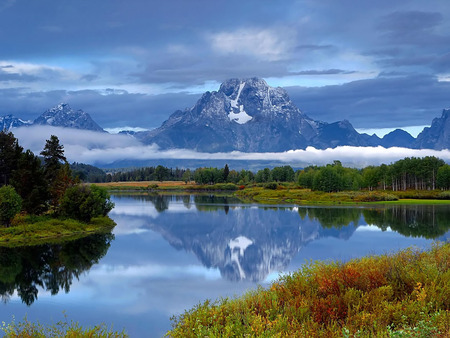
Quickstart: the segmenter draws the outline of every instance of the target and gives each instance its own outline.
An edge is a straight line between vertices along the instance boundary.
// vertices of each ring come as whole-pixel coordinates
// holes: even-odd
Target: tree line
[[[446,190],[450,189],[450,166],[446,164],[443,160],[432,156],[428,156],[422,158],[410,157],[399,160],[389,165],[383,164],[379,166],[369,166],[362,169],[348,168],[342,166],[341,162],[335,161],[331,164],[324,166],[310,166],[301,170],[298,174],[298,184],[302,187],[320,191],[333,192],[348,190],[358,190],[362,189],[373,190],[390,190],[395,191],[412,189],[419,190],[430,190],[439,189]]]
[[[73,174],[64,154],[64,147],[59,142],[57,136],[53,135],[47,140],[44,148],[40,153],[44,162],[30,150],[25,150],[19,144],[12,132],[0,131],[0,223],[9,227],[14,216],[21,211],[29,215],[37,215],[46,214],[51,216],[72,218],[87,222],[93,217],[107,214],[113,206],[105,189],[94,186],[79,185],[79,180]]]
[[[427,156],[422,158],[412,157],[405,158],[388,165],[370,166],[360,169],[345,167],[338,161],[322,166],[309,166],[301,170],[294,171],[290,165],[261,169],[255,173],[245,169],[238,171],[230,169],[227,164],[222,168],[205,167],[194,169],[167,168],[162,166],[141,168],[123,172],[118,172],[104,176],[107,181],[161,181],[168,180],[189,182],[194,181],[199,184],[233,183],[240,184],[279,182],[295,182],[301,187],[319,191],[332,192],[355,190],[390,190],[395,191],[412,189],[423,190],[441,189],[450,190],[450,166],[441,159],[433,156]]]

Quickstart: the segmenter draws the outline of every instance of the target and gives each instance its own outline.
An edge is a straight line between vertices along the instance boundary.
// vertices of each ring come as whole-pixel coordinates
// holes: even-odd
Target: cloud
[[[441,115],[442,110],[450,105],[447,94],[450,90],[450,83],[441,81],[436,77],[425,75],[405,75],[401,73],[389,74],[383,73],[374,78],[356,81],[344,84],[310,88],[294,86],[286,88],[293,102],[304,112],[312,118],[328,122],[346,119],[350,121],[355,128],[395,128],[407,126],[431,125],[432,119]]]
[[[423,38],[429,36],[433,31],[443,20],[443,15],[438,12],[412,11],[397,11],[383,17],[378,27],[381,30],[387,32],[389,37],[404,44],[405,43],[418,42],[418,41],[422,42]]]
[[[15,87],[16,88],[0,89],[0,116],[11,114],[26,120],[34,120],[46,110],[62,102],[66,102],[74,109],[81,109],[90,114],[94,121],[104,128],[115,128],[125,126],[136,128],[150,129],[159,127],[168,116],[177,110],[193,106],[198,99],[200,95],[193,95],[185,92],[156,95],[127,93],[119,90],[91,90],[69,91],[64,90],[52,91],[31,91],[27,88]]]
[[[288,29],[281,29],[277,30],[256,28],[250,29],[241,29],[234,31],[217,33],[210,36],[211,45],[214,50],[220,53],[242,55],[251,55],[258,59],[273,61],[278,61],[286,58],[290,54],[292,43],[292,38]]]
[[[91,152],[95,152],[100,149],[125,149],[128,147],[136,147],[141,144],[135,139],[126,135],[113,135],[106,133],[101,133],[92,131],[67,128],[63,128],[50,126],[31,126],[13,129],[13,133],[19,140],[20,145],[25,149],[29,149],[38,155],[44,147],[46,140],[50,139],[50,135],[56,135],[60,139],[60,143],[64,146],[66,157],[72,161],[78,161],[78,158],[82,158]],[[86,163],[91,163],[96,162],[92,160]]]
[[[413,157],[436,156],[450,163],[450,150],[423,150],[399,148],[395,147],[387,149],[380,147],[358,147],[344,146],[331,149],[321,150],[309,147],[304,150],[293,150],[276,153],[246,153],[237,151],[222,153],[202,153],[187,149],[160,150],[157,145],[143,145],[134,138],[123,135],[113,135],[95,132],[45,126],[15,128],[14,132],[20,143],[24,148],[28,148],[37,154],[42,150],[45,144],[45,140],[50,138],[50,135],[57,135],[64,146],[66,158],[71,162],[79,162],[97,165],[108,164],[118,161],[129,160],[148,160],[167,159],[190,160],[216,160],[269,161],[290,164],[297,166],[323,165],[339,159],[343,164],[354,167],[363,167],[369,165],[378,165],[382,163],[390,163],[405,157]]]

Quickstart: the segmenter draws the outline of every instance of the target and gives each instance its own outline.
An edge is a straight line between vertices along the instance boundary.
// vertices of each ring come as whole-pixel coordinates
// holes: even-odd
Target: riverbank
[[[38,245],[48,243],[54,244],[69,240],[78,239],[96,233],[100,233],[112,230],[116,224],[113,220],[106,216],[93,218],[89,223],[85,223],[71,219],[63,219],[53,218],[46,216],[30,216],[18,215],[13,221],[10,227],[0,228],[0,246],[6,247],[27,246]]]
[[[284,204],[313,205],[317,204],[332,205],[346,204],[350,205],[361,204],[375,204],[380,203],[387,204],[450,204],[450,200],[448,199],[448,195],[438,191],[400,191],[349,191],[326,193],[328,192],[313,191],[296,187],[277,185],[275,189],[270,189],[262,187],[252,187],[236,191],[235,195],[243,201],[260,203],[265,204]]]
[[[310,263],[291,275],[283,276],[266,289],[260,288],[241,297],[233,299],[223,299],[213,302],[207,301],[173,319],[173,328],[167,335],[172,337],[201,336],[215,337],[224,336],[247,336],[352,337],[448,337],[450,333],[450,308],[449,297],[450,273],[450,243],[436,245],[426,253],[411,249],[401,251],[393,255],[366,257],[345,263]]]
[[[433,190],[381,191],[347,191],[332,193],[323,192],[300,188],[295,183],[283,183],[253,184],[245,186],[228,183],[209,185],[198,185],[193,182],[187,183],[176,181],[166,181],[162,182],[152,181],[142,181],[140,182],[120,182],[98,183],[95,184],[106,188],[111,192],[137,192],[171,192],[175,193],[200,192],[226,192],[236,197],[245,202],[268,204],[327,205],[333,205],[346,204],[350,205],[361,204],[387,203],[392,204],[450,204],[450,195],[447,191]]]

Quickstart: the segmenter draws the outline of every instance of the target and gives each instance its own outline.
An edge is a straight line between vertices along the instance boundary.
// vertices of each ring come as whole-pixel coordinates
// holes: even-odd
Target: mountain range
[[[360,134],[355,130],[350,122],[346,120],[329,123],[312,119],[295,106],[284,89],[270,87],[264,80],[258,78],[232,79],[223,83],[218,91],[206,92],[192,108],[176,111],[159,128],[145,132],[135,133],[136,137],[146,144],[157,143],[162,149],[183,148],[206,152],[238,151],[247,152],[275,152],[296,149],[304,149],[309,146],[319,149],[334,148],[338,146],[375,146],[437,149],[437,150],[450,148],[450,109],[444,109],[441,118],[434,119],[430,128],[425,128],[416,139],[404,130],[397,129],[381,138],[376,135]]]
[[[0,118],[0,129],[8,131],[14,128],[35,125],[46,125],[60,127],[79,129],[105,132],[90,116],[90,115],[82,110],[75,111],[67,103],[62,103],[52,108],[47,110],[33,121],[25,121],[12,115],[7,115]]]
[[[156,144],[162,149],[183,148],[206,152],[226,152],[231,151],[254,152],[276,152],[294,149],[304,149],[309,146],[319,149],[334,148],[338,146],[369,146],[398,147],[441,150],[450,148],[450,109],[444,109],[440,118],[433,119],[431,126],[426,128],[415,138],[405,131],[398,128],[380,139],[376,134],[370,135],[357,132],[349,121],[345,120],[331,123],[312,119],[295,106],[285,89],[270,87],[263,79],[257,78],[231,79],[221,84],[219,91],[205,92],[192,108],[175,111],[160,127],[150,131],[131,133],[127,133],[145,144]],[[0,129],[5,130],[31,125],[47,125],[105,132],[84,110],[74,110],[65,102],[46,111],[33,121],[25,121],[10,115],[0,117]]]

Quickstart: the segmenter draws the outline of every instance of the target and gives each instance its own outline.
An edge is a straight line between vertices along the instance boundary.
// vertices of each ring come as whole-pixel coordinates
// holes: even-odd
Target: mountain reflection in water
[[[39,287],[55,295],[61,290],[69,292],[74,277],[78,279],[81,274],[87,271],[103,257],[107,252],[114,235],[110,234],[97,234],[60,244],[51,244],[10,248],[0,247],[0,294],[3,302],[7,302],[16,290],[22,302],[30,306],[38,297]]]
[[[326,237],[332,237],[346,240],[350,238],[359,226],[364,225],[376,226],[383,231],[392,230],[406,236],[421,237],[432,239],[445,235],[450,226],[450,207],[443,205],[401,205],[362,207],[299,207],[243,205],[237,200],[231,197],[208,195],[178,196],[156,195],[135,196],[134,198],[151,202],[162,217],[155,216],[148,226],[159,233],[176,249],[194,253],[205,267],[219,269],[222,277],[232,281],[240,281],[247,280],[255,282],[262,281],[272,272],[285,270],[294,256],[309,242]],[[171,212],[171,204],[180,207],[181,200],[185,211]]]

